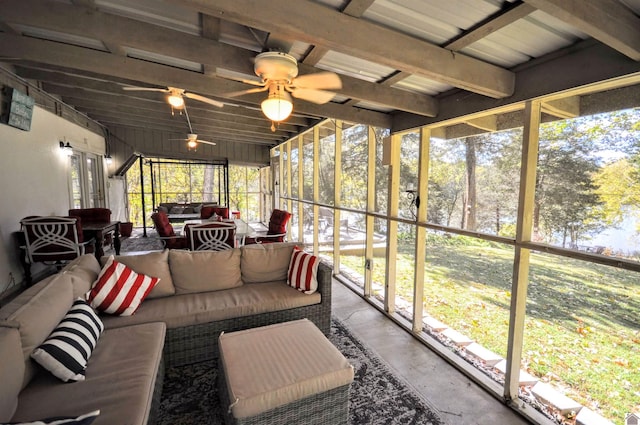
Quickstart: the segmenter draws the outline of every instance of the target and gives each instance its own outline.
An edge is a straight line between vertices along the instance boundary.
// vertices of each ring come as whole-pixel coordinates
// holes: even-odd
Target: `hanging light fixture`
[[[276,83],[271,85],[269,88],[269,93],[268,98],[261,103],[261,108],[266,117],[275,122],[279,122],[289,117],[292,111],[293,106],[290,94],[284,90],[284,86]]]

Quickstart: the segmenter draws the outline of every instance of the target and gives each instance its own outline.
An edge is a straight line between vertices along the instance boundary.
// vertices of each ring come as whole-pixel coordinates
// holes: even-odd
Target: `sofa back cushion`
[[[35,373],[37,367],[30,359],[31,352],[45,340],[66,314],[73,302],[73,287],[70,276],[65,273],[58,273],[50,278],[43,280],[22,293],[0,310],[0,321],[16,322],[19,327],[22,348],[23,360],[25,367],[24,378],[22,384],[23,388],[27,385]]]
[[[114,257],[114,260],[127,266],[137,273],[161,279],[154,287],[147,297],[148,299],[169,296],[175,294],[175,289],[169,267],[168,258],[169,250],[165,250],[161,252],[154,252],[138,255],[122,255]],[[104,256],[101,260],[105,265],[108,257]]]
[[[233,288],[242,285],[240,266],[241,258],[240,248],[220,251],[192,251],[170,250],[169,255],[169,263],[176,294],[181,294],[214,291]]]
[[[86,254],[79,257],[66,265],[62,270],[63,273],[67,273],[71,278],[73,286],[73,298],[83,297],[90,289],[93,283],[97,278],[101,270],[100,264],[93,254]]]
[[[241,248],[242,253],[241,262],[242,281],[245,283],[254,283],[278,281],[287,281],[287,275],[292,253],[295,243],[272,243],[268,244],[256,244],[246,245]]]
[[[18,401],[18,395],[21,390],[24,377],[25,363],[22,352],[19,330],[15,327],[6,327],[0,322],[0,359],[2,359],[2,365],[0,368],[0,398],[0,422],[8,422],[13,415],[16,409]]]

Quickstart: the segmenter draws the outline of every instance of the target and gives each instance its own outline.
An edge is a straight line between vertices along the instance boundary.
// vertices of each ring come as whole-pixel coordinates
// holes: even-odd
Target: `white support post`
[[[520,369],[524,336],[524,323],[525,319],[530,255],[530,250],[522,247],[523,242],[530,242],[532,235],[535,189],[536,173],[539,143],[539,134],[541,103],[537,101],[527,101],[525,105],[525,111],[519,195],[517,218],[515,253],[514,259],[507,354],[507,368],[505,376],[504,397],[508,400],[515,400],[518,396]]]

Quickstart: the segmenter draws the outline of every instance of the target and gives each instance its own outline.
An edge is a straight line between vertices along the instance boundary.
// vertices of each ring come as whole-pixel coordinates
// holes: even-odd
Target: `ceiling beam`
[[[510,98],[497,100],[461,91],[452,92],[440,99],[441,109],[439,116],[434,119],[408,114],[396,114],[391,132],[403,131],[425,125],[444,124],[457,120],[461,117],[487,112],[496,113],[524,108],[523,101],[552,95],[556,99],[560,97],[577,96],[610,89],[640,84],[640,62],[634,61],[605,45],[590,39],[569,48],[532,61],[517,72],[517,83],[514,95]]]
[[[56,2],[44,2],[40,0],[3,0],[0,4],[0,15],[4,21],[37,27],[98,40],[108,46],[130,47],[202,64],[207,75],[214,75],[217,67],[249,75],[254,75],[253,64],[255,52],[221,43],[212,39],[192,35],[132,19],[103,12],[97,10],[71,6]],[[437,116],[437,101],[431,96],[381,86],[349,76],[341,76],[343,88],[338,92],[347,97],[386,104],[392,108],[427,116]],[[204,35],[208,37],[216,36],[216,18],[202,13]],[[324,71],[309,65],[300,64],[300,75]]]
[[[229,20],[315,45],[386,65],[395,69],[417,74],[473,92],[496,98],[509,97],[513,92],[516,77],[511,71],[440,47],[413,37],[367,21],[352,17],[310,0],[269,0],[269,7],[260,7],[260,13],[255,13],[256,7],[255,0],[218,0],[214,2],[207,0],[170,0],[174,3]],[[385,40],[384,44],[373,40]]]
[[[466,120],[465,123],[473,127],[486,131],[497,131],[497,115],[487,115],[487,116]]]
[[[454,51],[458,51],[475,42],[511,24],[535,11],[534,7],[519,0],[513,3],[507,2],[503,9],[499,11],[465,31],[442,46],[443,47]]]
[[[632,59],[638,61],[640,60],[640,17],[617,0],[524,0],[530,5],[575,27]]]
[[[171,109],[167,102],[163,93],[146,91],[138,92],[123,91],[120,84],[72,75],[56,71],[52,71],[21,66],[16,66],[16,72],[23,78],[36,80],[45,83],[45,88],[49,93],[62,95],[75,98],[82,97],[92,100],[96,100],[96,95],[101,97],[100,102],[108,102],[112,105],[120,105],[126,102],[128,106],[150,110],[161,110],[169,113]],[[187,100],[189,113],[194,116],[208,117],[249,126],[270,127],[270,122],[257,108],[253,109],[240,106],[236,107],[227,105],[223,108],[217,108],[204,103],[193,100]],[[293,115],[281,123],[281,127],[293,133],[297,133],[301,127],[307,127],[313,122],[309,119]],[[238,114],[238,108],[242,108],[242,112]]]
[[[159,125],[173,126],[176,131],[186,134],[190,132],[185,118],[183,117],[176,119],[160,114],[152,114],[148,113],[144,114],[140,111],[129,112],[124,112],[120,110],[80,106],[76,108],[91,117],[106,116],[123,119],[135,119]],[[285,140],[290,136],[286,134],[278,134],[263,130],[258,132],[253,131],[249,129],[243,129],[230,126],[213,125],[209,123],[198,120],[192,121],[193,131],[197,134],[223,135],[232,133],[252,140],[277,141]]]
[[[222,97],[227,93],[246,89],[244,84],[220,78],[212,77],[195,72],[136,59],[116,56],[104,52],[42,40],[0,33],[0,57],[14,58],[19,57],[25,60],[72,68],[139,81],[163,87],[181,87],[200,94]],[[321,106],[297,100],[293,106],[296,112],[319,117],[327,117],[388,128],[392,119],[386,114],[331,103]],[[254,97],[246,96],[242,100],[259,105],[263,97],[259,96]]]
[[[80,89],[53,85],[47,82],[43,88],[48,92],[62,97],[64,102],[73,105],[78,109],[91,109],[95,111],[114,111],[134,114],[144,114],[150,117],[157,117],[162,119],[173,120],[176,124],[187,128],[186,117],[182,117],[177,110],[172,118],[169,108],[161,102],[138,100],[102,93],[98,93]],[[212,113],[203,113],[188,108],[188,112],[193,123],[201,123],[210,127],[227,128],[234,128],[240,131],[253,131],[260,135],[267,131],[277,137],[287,138],[298,132],[284,125],[279,126],[277,131],[273,132],[269,131],[270,123],[265,122],[260,125],[256,121],[251,124],[240,116],[236,121],[224,119],[219,119]]]
[[[101,122],[107,125],[118,125],[172,132],[183,137],[188,133],[183,129],[177,128],[174,126],[161,123],[151,122],[139,117],[122,117],[115,114],[106,114],[104,115],[93,115]],[[246,143],[266,145],[274,145],[283,141],[282,139],[276,140],[271,140],[255,137],[249,137],[232,132],[216,135],[211,134],[211,141],[223,140],[238,143]],[[207,131],[196,133],[206,140],[210,135]]]
[[[541,108],[542,112],[563,119],[574,118],[580,115],[580,96],[573,96],[545,102],[542,103]]]

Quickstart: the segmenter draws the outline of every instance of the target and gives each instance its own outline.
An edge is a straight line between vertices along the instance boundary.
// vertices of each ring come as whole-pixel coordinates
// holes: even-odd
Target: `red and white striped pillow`
[[[302,251],[299,247],[295,246],[293,250],[288,271],[288,284],[293,287],[307,294],[312,294],[317,290],[318,286],[317,275],[318,265],[320,261],[318,257],[312,255]]]
[[[127,266],[114,260],[114,256],[110,256],[98,277],[92,288],[87,295],[87,299],[91,306],[101,312],[123,316],[128,316],[133,315],[140,305],[160,279],[137,273]]]

